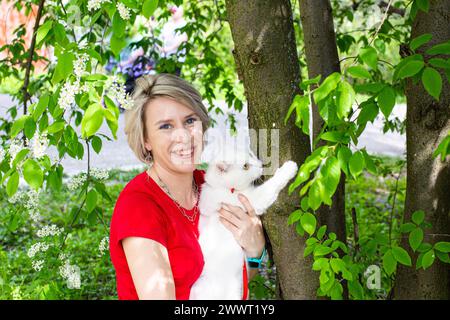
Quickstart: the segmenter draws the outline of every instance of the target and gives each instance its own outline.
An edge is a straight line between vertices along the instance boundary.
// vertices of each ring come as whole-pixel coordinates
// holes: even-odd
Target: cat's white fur
[[[208,166],[199,202],[200,215],[199,226],[199,241],[205,262],[203,270],[199,278],[191,288],[190,299],[195,300],[203,299],[212,300],[238,300],[243,298],[243,264],[245,260],[244,251],[234,238],[231,232],[220,222],[218,211],[223,203],[239,206],[245,209],[236,196],[240,193],[244,194],[249,200],[258,215],[262,215],[276,200],[279,193],[296,174],[298,168],[296,163],[291,161],[284,163],[282,167],[277,169],[273,177],[258,187],[253,186],[253,182],[263,174],[262,163],[251,151],[249,147],[239,145],[237,138],[228,138],[225,142],[215,141],[205,147],[202,157],[208,153]],[[245,162],[249,164],[248,170],[244,170]],[[232,187],[235,191],[231,192]]]

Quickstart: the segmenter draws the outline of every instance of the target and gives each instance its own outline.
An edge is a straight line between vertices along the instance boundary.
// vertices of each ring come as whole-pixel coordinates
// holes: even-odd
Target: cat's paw
[[[283,176],[286,180],[290,180],[291,179],[297,174],[298,169],[298,165],[293,161],[287,161],[277,170],[277,174],[279,174]]]

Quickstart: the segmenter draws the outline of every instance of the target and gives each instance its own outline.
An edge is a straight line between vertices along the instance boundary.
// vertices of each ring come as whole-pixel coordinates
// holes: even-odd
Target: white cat
[[[296,174],[298,168],[296,163],[291,161],[286,162],[282,167],[277,169],[273,177],[257,188],[252,183],[262,175],[262,162],[253,154],[248,146],[244,147],[236,146],[237,139],[229,139],[225,142],[216,141],[206,146],[202,156],[209,154],[208,166],[199,202],[200,215],[199,226],[199,240],[205,263],[202,273],[191,289],[190,300],[240,300],[243,296],[243,265],[246,257],[242,248],[236,241],[230,231],[220,222],[218,211],[223,203],[243,207],[237,196],[240,193],[244,194],[249,200],[258,215],[262,215],[276,200],[279,193]]]

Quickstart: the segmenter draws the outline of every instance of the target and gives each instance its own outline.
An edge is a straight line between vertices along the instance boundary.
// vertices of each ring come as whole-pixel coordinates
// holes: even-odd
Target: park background
[[[168,3],[164,1],[3,1],[0,23],[0,134],[2,146],[0,176],[2,180],[0,218],[0,299],[116,299],[114,270],[109,259],[107,239],[114,202],[126,183],[144,169],[129,149],[124,135],[122,110],[128,97],[110,82],[124,82],[126,77],[113,62],[123,58],[123,52],[141,49],[152,61],[150,72],[180,73],[200,90],[217,127],[241,130],[280,128],[280,160],[292,159],[303,165],[295,181],[263,220],[270,244],[270,254],[260,274],[250,284],[252,299],[312,299],[320,297],[335,299],[448,299],[450,287],[449,264],[449,114],[450,26],[448,1],[197,1]],[[187,40],[179,46],[177,54],[166,56],[159,52],[161,29],[171,18],[173,5],[183,6]],[[60,97],[71,91],[83,86],[68,103]]]

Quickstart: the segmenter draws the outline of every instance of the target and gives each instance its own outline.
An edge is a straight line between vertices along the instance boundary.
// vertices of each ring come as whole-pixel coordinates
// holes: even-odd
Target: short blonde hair
[[[164,73],[155,75],[145,75],[136,79],[135,86],[132,97],[134,101],[134,108],[125,111],[125,132],[130,147],[136,155],[139,160],[147,164],[152,163],[152,156],[151,151],[146,150],[145,145],[146,136],[145,115],[146,108],[152,100],[161,97],[168,97],[186,106],[198,115],[202,122],[203,133],[208,128],[210,121],[207,110],[202,101],[200,94],[193,86],[183,79],[174,75]]]

